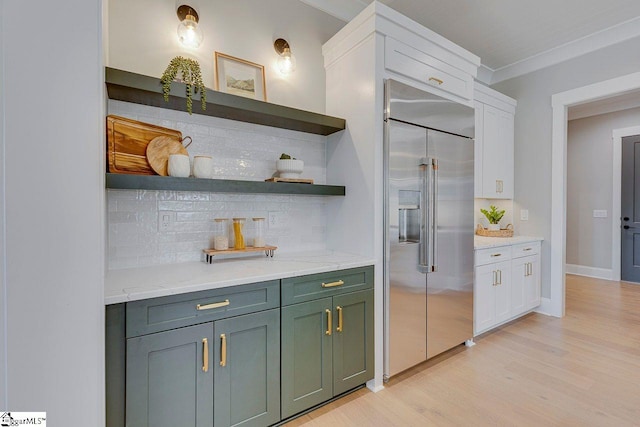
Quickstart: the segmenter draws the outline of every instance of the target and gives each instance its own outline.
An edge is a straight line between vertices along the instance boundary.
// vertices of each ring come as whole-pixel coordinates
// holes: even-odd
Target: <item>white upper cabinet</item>
[[[514,186],[514,120],[516,101],[491,89],[476,83],[475,88],[476,129],[475,170],[475,198],[501,199],[512,199]]]

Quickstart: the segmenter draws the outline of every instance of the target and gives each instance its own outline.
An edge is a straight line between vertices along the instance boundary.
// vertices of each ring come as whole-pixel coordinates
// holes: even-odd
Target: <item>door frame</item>
[[[567,107],[620,95],[640,89],[640,72],[630,74],[558,93],[552,95],[552,157],[551,161],[552,175],[551,191],[550,276],[550,299],[543,298],[539,311],[558,317],[563,317],[565,313],[565,275],[566,253],[566,225],[567,137]]]
[[[612,209],[612,280],[621,281],[621,236],[620,231],[621,223],[620,219],[621,215],[621,180],[622,158],[622,138],[629,136],[640,135],[640,126],[635,126],[631,127],[614,129],[612,133],[613,145],[613,176],[612,199],[613,204]]]

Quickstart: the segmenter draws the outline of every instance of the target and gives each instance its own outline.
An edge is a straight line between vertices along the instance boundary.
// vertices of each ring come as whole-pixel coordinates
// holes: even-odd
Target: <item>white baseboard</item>
[[[549,316],[553,316],[552,312],[553,312],[552,306],[550,298],[543,298],[545,297],[541,298],[541,303],[539,307],[534,310],[537,313],[543,314]]]
[[[569,264],[565,264],[565,271],[567,274],[571,274],[589,277],[602,279],[607,280],[614,280],[613,275],[613,269],[607,269],[585,266]]]
[[[382,381],[378,381],[377,379],[374,379],[367,381],[366,385],[368,389],[375,393],[379,392],[385,388]]]

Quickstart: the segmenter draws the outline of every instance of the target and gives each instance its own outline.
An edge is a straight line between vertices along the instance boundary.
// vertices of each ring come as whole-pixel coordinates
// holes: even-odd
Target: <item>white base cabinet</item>
[[[523,315],[540,305],[540,241],[510,246],[476,250],[475,257],[474,304],[474,337],[493,328]]]

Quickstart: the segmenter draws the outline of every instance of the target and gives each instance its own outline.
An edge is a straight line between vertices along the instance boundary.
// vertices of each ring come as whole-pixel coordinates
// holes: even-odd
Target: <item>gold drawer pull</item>
[[[528,247],[530,248],[524,248],[523,251],[530,251],[534,248]]]
[[[332,333],[332,314],[331,310],[327,309],[325,311],[327,315],[327,329],[324,334],[330,336]]]
[[[230,302],[227,298],[225,301],[203,305],[199,304],[197,304],[196,309],[199,311],[211,309],[218,308],[230,305]]]
[[[326,283],[322,283],[321,287],[322,286],[324,288],[328,288],[333,287],[345,285],[343,280],[339,280],[335,282]]]
[[[442,85],[444,83],[443,80],[433,77],[428,78],[429,82],[433,82],[439,84],[437,85]]]
[[[208,341],[207,337],[202,339],[203,347],[203,362],[202,371],[204,372],[208,372],[209,366],[209,356],[208,345]]]
[[[220,366],[225,367],[227,362],[226,363],[227,355],[227,346],[226,337],[225,333],[220,335],[221,343],[221,355]]]
[[[341,306],[337,306],[336,309],[338,313],[338,325],[336,329],[337,332],[342,332],[343,330],[343,309]]]
[[[499,257],[503,255],[500,253],[496,254],[492,254],[489,256],[494,257]]]

